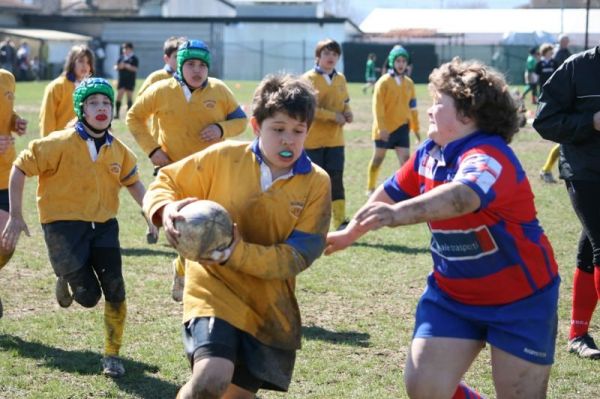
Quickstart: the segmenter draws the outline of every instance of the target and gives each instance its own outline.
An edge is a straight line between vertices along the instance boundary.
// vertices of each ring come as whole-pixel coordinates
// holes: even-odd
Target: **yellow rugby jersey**
[[[344,145],[343,127],[335,122],[336,118],[336,112],[343,112],[350,111],[348,89],[346,80],[343,74],[335,72],[329,84],[326,75],[315,69],[306,72],[303,76],[309,80],[317,92],[317,108],[314,120],[310,128],[304,147],[308,149],[313,149],[325,147],[336,147]]]
[[[164,68],[161,69],[153,72],[145,79],[140,88],[137,95],[138,97],[147,89],[154,83],[163,80],[170,78],[174,75]],[[157,116],[158,115],[154,114],[151,120],[150,128],[152,136],[157,141],[159,134]]]
[[[31,141],[27,149],[23,150],[13,164],[28,176],[38,176],[37,203],[41,223],[70,220],[97,222],[104,222],[116,216],[119,205],[119,191],[121,187],[135,184],[139,179],[135,156],[128,147],[111,135],[106,135],[106,142],[100,149],[96,161],[93,161],[88,145],[95,147],[93,140],[88,144],[89,137],[79,121],[75,127],[60,131],[47,137]]]
[[[373,114],[372,139],[376,140],[380,139],[379,130],[384,129],[391,133],[407,122],[411,131],[418,133],[420,128],[419,125],[415,89],[413,81],[408,76],[402,76],[401,80],[401,84],[398,84],[394,75],[387,73],[379,78],[375,85],[374,89],[372,110]]]
[[[225,207],[238,227],[242,240],[236,247],[229,260],[223,265],[204,266],[187,260],[183,322],[196,317],[215,316],[254,336],[266,345],[292,350],[300,347],[301,323],[299,310],[294,292],[296,275],[307,268],[323,251],[330,220],[330,179],[322,169],[311,163],[305,153],[295,164],[293,177],[277,180],[266,191],[262,192],[260,178],[261,157],[257,139],[254,143],[230,141],[218,144],[161,169],[155,181],[151,183],[144,199],[144,209],[151,217],[168,202],[189,197],[212,200]]]
[[[0,101],[0,135],[10,136],[14,130],[16,121],[18,115],[14,112],[15,84],[15,79],[11,72],[4,69],[0,68],[0,92],[1,96]],[[8,189],[8,184],[11,166],[16,154],[14,146],[10,146],[4,153],[0,154],[0,190]]]
[[[138,98],[127,115],[127,124],[130,131],[144,152],[148,154],[160,147],[169,157],[174,162],[224,139],[241,134],[245,129],[247,122],[247,118],[228,87],[220,80],[209,77],[204,87],[194,90],[188,102],[183,89],[178,80],[174,79],[163,80],[152,85]],[[210,142],[201,141],[200,132],[210,124],[218,124],[223,132],[223,138]],[[147,123],[148,119],[155,114],[158,127],[158,139],[153,138]]]
[[[40,110],[39,121],[40,136],[44,137],[55,131],[65,129],[68,123],[76,117],[73,107],[73,93],[75,89],[75,83],[67,78],[65,75],[62,75],[52,81],[46,86]]]

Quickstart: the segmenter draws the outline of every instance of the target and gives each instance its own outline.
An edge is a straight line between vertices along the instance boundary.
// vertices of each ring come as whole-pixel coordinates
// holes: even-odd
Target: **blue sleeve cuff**
[[[245,113],[241,108],[239,105],[235,110],[226,116],[226,120],[236,119],[245,118],[247,117]]]
[[[307,233],[302,231],[294,230],[285,242],[285,244],[289,245],[297,251],[304,259],[307,264],[307,266],[313,263],[322,253],[325,247],[325,241],[324,237],[318,234]]]
[[[395,174],[387,179],[383,184],[385,192],[390,198],[396,202],[399,202],[411,198],[411,197],[404,192],[399,186],[396,181]]]

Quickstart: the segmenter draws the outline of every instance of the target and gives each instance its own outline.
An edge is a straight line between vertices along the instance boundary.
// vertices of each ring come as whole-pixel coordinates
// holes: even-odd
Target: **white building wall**
[[[223,31],[224,43],[224,76],[228,79],[251,80],[259,80],[267,74],[279,72],[302,73],[315,65],[314,49],[317,42],[325,38],[331,38],[342,44],[346,39],[345,24],[293,23],[247,23],[241,22],[227,25]],[[337,69],[343,73],[343,57],[338,64]]]
[[[222,2],[214,0],[170,0],[164,2],[162,6],[162,17],[169,17],[236,17],[236,12],[235,8],[228,6]]]

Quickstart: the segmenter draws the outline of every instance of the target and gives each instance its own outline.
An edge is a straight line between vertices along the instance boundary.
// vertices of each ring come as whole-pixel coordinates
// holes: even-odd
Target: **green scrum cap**
[[[83,103],[86,98],[94,94],[102,94],[108,97],[111,103],[111,106],[114,106],[114,90],[108,81],[102,78],[89,78],[82,81],[75,90],[73,94],[73,104],[75,113],[80,121],[83,119]]]
[[[394,68],[394,62],[397,57],[404,57],[408,63],[410,61],[410,57],[409,54],[405,48],[400,45],[395,45],[390,52],[388,56],[388,64],[389,68]]]
[[[211,56],[210,51],[207,46],[203,41],[199,40],[188,40],[180,45],[178,49],[177,56],[177,71],[179,76],[183,78],[182,68],[184,63],[188,60],[193,59],[197,59],[203,61],[210,69],[211,60]]]

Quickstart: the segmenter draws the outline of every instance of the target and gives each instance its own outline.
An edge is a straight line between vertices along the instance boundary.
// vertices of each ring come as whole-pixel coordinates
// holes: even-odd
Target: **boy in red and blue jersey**
[[[406,388],[410,397],[481,397],[460,381],[486,342],[490,344],[496,397],[545,397],[556,339],[559,274],[551,246],[536,217],[533,193],[520,163],[508,145],[518,128],[517,109],[503,76],[482,64],[455,59],[432,72],[429,87],[435,101],[428,111],[430,124],[426,141],[397,172],[378,188],[356,215],[345,230],[328,234],[326,255],[345,248],[369,231],[386,226],[396,226],[427,222],[432,233],[431,246],[433,269],[417,308],[415,326],[404,373]]]

